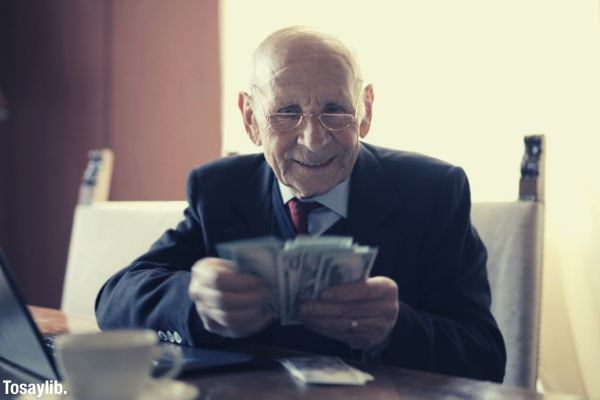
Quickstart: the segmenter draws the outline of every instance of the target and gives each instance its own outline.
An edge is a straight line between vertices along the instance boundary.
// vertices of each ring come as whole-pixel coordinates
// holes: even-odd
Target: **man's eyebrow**
[[[352,106],[352,102],[347,96],[339,97],[335,98],[330,96],[324,96],[320,99],[318,95],[316,99],[316,104],[325,106],[326,105],[334,105],[339,106],[345,108],[351,108]]]
[[[302,105],[302,103],[298,97],[294,96],[288,96],[280,98],[275,98],[273,102],[273,105],[277,107],[284,107],[296,105]]]

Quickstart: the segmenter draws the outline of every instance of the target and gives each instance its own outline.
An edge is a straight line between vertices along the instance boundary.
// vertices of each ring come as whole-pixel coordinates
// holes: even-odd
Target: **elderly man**
[[[486,276],[486,250],[470,222],[470,194],[467,180],[462,169],[418,154],[388,150],[359,142],[369,133],[374,97],[372,85],[363,86],[357,62],[345,46],[334,38],[302,28],[287,28],[271,34],[255,52],[250,93],[241,92],[238,101],[246,132],[254,144],[262,147],[264,154],[225,158],[192,171],[188,182],[188,206],[184,221],[161,237],[147,253],[110,279],[98,294],[96,310],[100,328],[143,327],[176,332],[185,344],[196,345],[232,339],[348,358],[369,357],[386,364],[469,377],[499,381],[503,379],[506,355],[502,336],[490,312],[490,290]],[[216,243],[267,235],[289,238],[307,229],[297,222],[297,215],[308,216],[308,233],[315,235],[333,234],[352,236],[359,244],[377,246],[380,250],[370,278],[326,289],[318,300],[304,303],[299,310],[300,326],[281,326],[267,306],[268,290],[257,276],[235,272],[233,262],[216,257]]]

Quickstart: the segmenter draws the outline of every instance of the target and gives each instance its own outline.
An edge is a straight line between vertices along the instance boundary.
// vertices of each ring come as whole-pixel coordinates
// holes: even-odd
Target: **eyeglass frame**
[[[348,124],[346,127],[336,129],[332,129],[326,126],[321,119],[323,115],[334,116],[350,116],[357,123],[358,106],[363,92],[362,81],[361,84],[361,88],[358,95],[354,109],[354,113],[318,113],[320,114],[313,113],[304,113],[306,112],[298,113],[267,113],[264,106],[261,101],[259,101],[268,121],[270,121],[273,115],[288,116],[296,115],[300,115],[300,118],[294,127],[282,130],[283,132],[287,132],[292,131],[296,129],[301,125],[304,120],[304,117],[307,116],[311,117],[318,116],[317,120],[318,119],[321,126],[329,131],[334,132],[338,132],[349,128],[352,124]],[[256,88],[260,92],[262,92],[261,88],[256,85],[251,85],[252,89]]]

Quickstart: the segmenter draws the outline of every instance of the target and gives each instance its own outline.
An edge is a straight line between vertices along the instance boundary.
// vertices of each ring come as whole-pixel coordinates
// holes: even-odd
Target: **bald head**
[[[351,78],[360,86],[362,80],[359,66],[353,53],[338,39],[332,36],[303,27],[289,27],[277,31],[268,36],[256,49],[253,56],[253,65],[251,83],[253,85],[260,86],[270,82],[285,71],[286,67],[291,64],[304,64],[309,67],[313,66],[318,69],[324,62],[333,67],[338,64],[341,69],[348,70]],[[307,79],[310,79],[310,74],[307,74]]]

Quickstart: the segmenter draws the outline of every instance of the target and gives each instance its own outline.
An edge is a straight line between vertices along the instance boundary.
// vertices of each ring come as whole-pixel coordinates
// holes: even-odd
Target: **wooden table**
[[[324,399],[331,400],[340,399],[401,400],[442,399],[446,400],[463,399],[500,399],[523,400],[528,399],[572,400],[581,398],[572,395],[554,394],[540,394],[532,391],[485,382],[370,364],[352,364],[376,376],[375,380],[363,386],[354,387],[332,386],[311,386],[298,383],[274,360],[287,352],[269,348],[257,348],[249,351],[255,354],[255,360],[248,364],[232,367],[224,367],[199,372],[182,380],[198,387],[200,392],[199,399],[213,400],[222,399],[249,399],[253,400],[262,399]],[[86,317],[68,316],[57,310],[30,306],[30,311],[43,334],[73,333],[99,330],[94,320]]]

